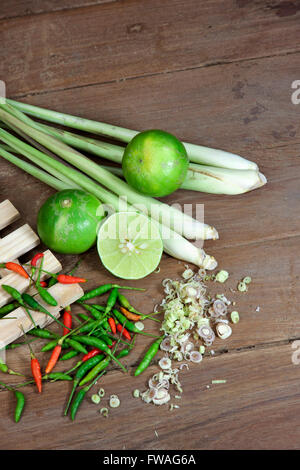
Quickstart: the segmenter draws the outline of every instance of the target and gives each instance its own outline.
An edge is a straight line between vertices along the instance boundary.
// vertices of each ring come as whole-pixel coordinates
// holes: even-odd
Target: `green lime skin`
[[[184,146],[176,137],[171,134],[161,130],[148,130],[138,134],[130,141],[125,150],[122,162],[123,173],[127,183],[139,192],[143,194],[155,197],[161,197],[170,194],[179,188],[186,177],[188,169],[189,162],[186,150]]]
[[[84,191],[75,189],[68,189],[59,192],[49,197],[39,210],[37,224],[38,234],[45,245],[50,249],[56,252],[66,254],[79,254],[85,252],[95,244],[97,236],[98,226],[104,215],[100,201],[94,196]]]

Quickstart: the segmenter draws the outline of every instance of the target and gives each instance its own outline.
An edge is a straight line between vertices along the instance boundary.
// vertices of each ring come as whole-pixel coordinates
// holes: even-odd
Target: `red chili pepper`
[[[52,371],[56,364],[59,358],[62,348],[62,346],[58,344],[54,348],[48,363],[45,370],[46,374],[48,374]]]
[[[70,312],[70,307],[67,307],[64,312],[63,317],[63,323],[65,326],[65,328],[63,330],[63,336],[67,334],[72,328],[72,316]]]
[[[119,325],[116,325],[117,331],[121,333],[122,333],[122,334],[127,340],[131,340],[131,337],[128,331],[124,328],[123,327],[121,324],[117,324]]]
[[[38,266],[37,265],[37,263],[42,257],[43,259],[44,255],[43,253],[38,253],[32,258],[31,262],[31,266],[34,267]]]
[[[56,279],[59,283],[66,284],[82,283],[86,282],[86,279],[81,278],[63,274],[59,274]]]
[[[38,359],[32,356],[31,361],[31,368],[32,374],[38,389],[38,392],[41,393],[42,391],[42,379],[41,368]]]
[[[5,262],[7,263],[2,263],[0,267],[5,268],[18,274],[27,279],[29,278],[29,276],[28,274],[22,266],[16,263],[12,262]]]
[[[115,320],[114,320],[111,316],[108,320],[109,325],[113,334],[116,334],[117,331],[116,326]]]
[[[30,351],[31,361],[31,369],[33,377],[38,389],[38,392],[41,393],[42,391],[42,378],[41,367],[39,362],[34,353],[30,344],[27,339],[27,336],[24,329],[22,323],[20,326],[25,336],[27,345],[28,345]]]
[[[83,356],[82,361],[83,362],[85,362],[91,358],[96,356],[102,353],[102,351],[101,350],[97,348],[93,348],[93,349]]]
[[[47,286],[47,282],[45,281],[40,281],[40,286],[44,288],[48,287]]]
[[[115,345],[117,341],[113,341],[112,345],[108,345],[108,346],[111,350]]]

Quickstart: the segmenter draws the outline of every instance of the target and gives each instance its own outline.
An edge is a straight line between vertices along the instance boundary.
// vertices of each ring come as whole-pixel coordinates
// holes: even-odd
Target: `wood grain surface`
[[[116,0],[36,1],[4,0],[1,5],[0,30],[0,79],[6,81],[7,95],[29,103],[135,129],[162,128],[175,134],[183,140],[232,151],[257,162],[269,183],[261,189],[239,196],[219,196],[181,190],[163,200],[167,202],[204,203],[206,222],[217,227],[221,239],[205,243],[205,250],[216,257],[221,268],[230,271],[229,281],[218,289],[236,301],[241,320],[233,328],[233,334],[227,341],[215,340],[214,355],[207,354],[202,363],[182,373],[184,393],[178,410],[147,405],[131,396],[135,388],[145,389],[148,377],[157,370],[156,360],[147,373],[137,379],[131,375],[150,342],[139,336],[135,349],[125,361],[130,371],[126,376],[114,367],[101,381],[107,394],[117,393],[121,400],[121,407],[111,411],[109,421],[99,415],[97,406],[86,399],[74,423],[61,415],[71,385],[64,383],[46,384],[43,396],[38,396],[33,388],[26,389],[26,411],[18,426],[13,421],[14,397],[7,391],[0,389],[0,413],[1,449],[299,449],[300,366],[292,362],[292,342],[300,337],[300,260],[300,151],[299,106],[291,103],[292,82],[300,79],[300,1],[198,0]],[[1,237],[27,222],[35,229],[38,208],[54,191],[1,159],[0,164],[0,201],[9,198],[21,213],[21,219],[1,232]],[[160,271],[134,284],[148,288],[145,294],[131,292],[127,295],[137,308],[149,313],[162,297],[161,281],[167,276],[178,277],[185,265],[164,254]],[[89,279],[87,289],[114,280],[101,265],[93,248],[83,258],[79,273]],[[30,375],[27,349],[22,347],[7,353],[9,366]],[[247,294],[235,292],[238,281],[245,275],[252,275],[253,281]],[[73,267],[79,257],[58,255],[66,271]],[[34,349],[45,366],[48,356],[39,353],[42,342],[36,341]],[[147,331],[158,333],[154,322],[147,322]],[[213,379],[226,379],[226,384],[210,384]],[[9,384],[20,380],[9,376]]]

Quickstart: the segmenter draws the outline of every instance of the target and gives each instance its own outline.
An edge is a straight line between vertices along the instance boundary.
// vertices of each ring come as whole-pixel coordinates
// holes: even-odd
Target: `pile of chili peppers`
[[[3,289],[10,294],[13,299],[12,303],[0,309],[0,317],[5,315],[17,307],[22,305],[31,319],[33,327],[27,334],[47,341],[40,352],[51,351],[51,355],[46,366],[44,375],[39,361],[34,353],[30,344],[33,340],[28,340],[24,331],[26,342],[8,345],[6,349],[13,349],[21,344],[27,344],[30,350],[32,379],[13,387],[0,382],[3,387],[14,392],[17,402],[15,412],[15,422],[20,420],[25,403],[25,395],[16,389],[35,382],[38,393],[42,393],[42,381],[54,381],[61,380],[73,382],[72,389],[63,415],[70,413],[71,419],[74,420],[80,405],[89,390],[105,372],[112,361],[116,363],[123,371],[128,372],[120,360],[128,355],[133,347],[136,333],[154,337],[155,341],[149,349],[135,371],[135,376],[139,375],[147,368],[158,351],[162,338],[142,331],[143,327],[141,321],[148,318],[154,321],[159,321],[151,315],[144,315],[137,311],[119,289],[144,290],[131,287],[121,286],[117,284],[104,284],[84,294],[77,302],[87,313],[80,313],[75,317],[79,324],[73,329],[74,317],[69,306],[65,309],[61,321],[57,319],[32,296],[26,293],[22,294],[10,286],[2,285]],[[16,263],[6,263],[0,266],[11,270],[28,279],[35,284],[37,292],[47,305],[53,306],[58,304],[46,288],[58,282],[67,284],[87,281],[82,278],[69,275],[47,273],[50,277],[48,285],[40,279],[43,268],[43,253],[38,253],[31,261],[29,267],[32,273],[27,272],[24,267]],[[61,336],[45,328],[40,328],[35,325],[29,309],[41,312],[52,317],[62,328]],[[81,354],[83,355],[72,368],[64,372],[52,372],[59,361],[67,361]],[[106,305],[101,305],[94,303],[94,299],[108,293]],[[17,374],[4,364],[0,363],[0,371],[10,374]],[[33,279],[37,271],[37,279]],[[77,387],[80,387],[76,395]],[[40,260],[39,268],[37,265]]]

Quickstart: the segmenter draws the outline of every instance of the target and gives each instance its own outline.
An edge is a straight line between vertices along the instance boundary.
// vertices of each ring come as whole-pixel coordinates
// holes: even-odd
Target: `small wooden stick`
[[[1,203],[0,204],[0,230],[4,228],[12,223],[20,217],[20,215],[16,208],[13,205],[9,200],[6,200]]]
[[[10,261],[17,258],[22,255],[34,248],[40,243],[39,237],[35,233],[27,223],[21,227],[0,240],[0,263],[4,263]]]
[[[1,288],[1,285],[4,284],[9,285],[15,288],[22,293],[27,289],[31,281],[22,277],[15,273],[11,273],[0,280],[0,308],[11,300],[11,299],[8,293]],[[56,273],[62,270],[62,267],[60,263],[50,250],[44,251],[44,266],[47,271],[54,273]],[[42,273],[41,280],[47,279],[50,276],[45,273]],[[27,293],[31,294],[36,292],[33,285]]]
[[[34,326],[31,321],[26,312],[21,306],[8,314],[1,320],[0,337],[0,346],[2,348],[13,342],[22,335],[22,331],[20,328],[20,323],[26,332],[33,328]],[[36,298],[37,301],[47,309],[50,313],[56,317],[59,317],[60,311],[69,305],[70,305],[79,299],[84,293],[80,285],[79,284],[65,285],[57,283],[48,290],[58,303],[58,307],[52,307],[44,303],[42,299],[38,296]],[[43,313],[30,310],[30,312],[36,324],[42,328],[54,321],[52,318]]]

